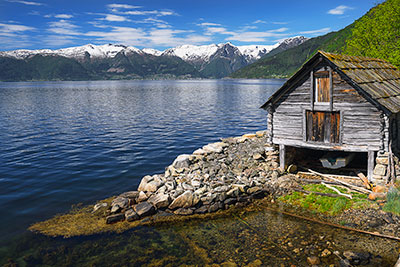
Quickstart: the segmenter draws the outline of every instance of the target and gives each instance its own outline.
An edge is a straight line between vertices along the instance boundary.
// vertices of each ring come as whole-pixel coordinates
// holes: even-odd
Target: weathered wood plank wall
[[[324,149],[355,151],[367,151],[371,150],[378,151],[382,146],[381,134],[382,130],[381,111],[365,99],[336,73],[334,72],[332,77],[333,83],[333,103],[314,103],[314,110],[319,111],[330,111],[332,107],[334,111],[340,111],[341,121],[341,145],[333,147],[322,143],[307,143],[305,137],[305,111],[311,109],[311,76],[298,87],[284,95],[274,107],[272,134],[274,144],[281,144],[297,146],[305,146]]]

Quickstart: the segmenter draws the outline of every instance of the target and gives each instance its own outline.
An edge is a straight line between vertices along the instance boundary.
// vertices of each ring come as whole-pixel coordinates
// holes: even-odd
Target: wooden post
[[[285,158],[286,149],[285,145],[281,144],[279,144],[279,153],[280,167],[281,171],[285,171],[286,164],[285,160],[286,156]]]
[[[330,112],[334,111],[333,110],[333,75],[332,70],[333,69],[329,68],[329,84],[330,82],[329,86],[330,100]]]
[[[371,182],[373,178],[373,173],[375,162],[375,151],[369,150],[368,153],[368,168],[367,166],[368,172],[368,180]]]
[[[310,93],[310,107],[311,111],[314,111],[314,100],[316,96],[315,97],[314,86],[314,74],[313,69],[310,74],[311,78]]]

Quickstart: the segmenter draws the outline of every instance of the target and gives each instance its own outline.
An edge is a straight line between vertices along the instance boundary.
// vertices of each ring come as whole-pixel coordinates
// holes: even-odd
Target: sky
[[[19,49],[54,49],[91,44],[122,44],[139,48],[152,48],[160,50],[185,44],[202,45],[230,42],[235,45],[271,45],[286,38],[297,36],[314,37],[342,29],[353,22],[382,0],[225,0],[110,0],[0,0],[0,51]]]

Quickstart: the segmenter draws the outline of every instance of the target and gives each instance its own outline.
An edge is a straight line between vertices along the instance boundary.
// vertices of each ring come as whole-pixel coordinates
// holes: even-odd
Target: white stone
[[[187,168],[189,166],[190,162],[190,155],[186,154],[181,154],[183,155],[179,155],[174,161],[172,165],[173,167],[178,169],[179,168]]]

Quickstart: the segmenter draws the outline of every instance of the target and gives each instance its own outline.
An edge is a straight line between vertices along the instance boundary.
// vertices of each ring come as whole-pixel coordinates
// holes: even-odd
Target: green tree
[[[385,59],[400,68],[400,0],[388,0],[373,8],[363,17],[356,21],[351,37],[347,40],[346,44],[345,53],[350,55],[371,57]]]

